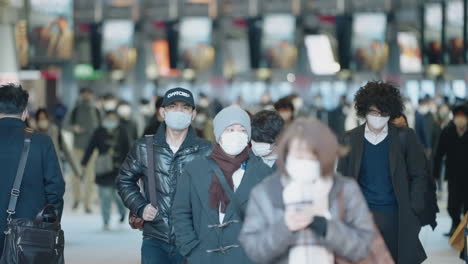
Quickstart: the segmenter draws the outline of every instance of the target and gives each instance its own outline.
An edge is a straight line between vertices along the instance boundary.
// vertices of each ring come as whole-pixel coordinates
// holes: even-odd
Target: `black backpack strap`
[[[146,137],[145,135],[147,150],[147,170],[148,186],[147,186],[149,197],[148,197],[151,204],[156,208],[157,208],[157,192],[155,172],[154,167],[155,169],[154,158],[154,145],[153,141],[154,137],[153,135],[147,135]]]
[[[20,193],[20,189],[26,165],[31,143],[32,133],[33,133],[31,129],[27,128],[25,131],[25,136],[23,148],[21,156],[16,175],[15,180],[11,192],[10,199],[7,211],[8,217],[8,222],[10,222],[12,217],[15,213],[17,203]]]
[[[208,161],[210,166],[213,170],[219,181],[224,191],[228,196],[230,200],[230,202],[234,208],[241,221],[245,220],[244,219],[244,214],[242,211],[233,191],[230,187],[226,179],[224,174],[215,161],[209,158],[208,157]]]

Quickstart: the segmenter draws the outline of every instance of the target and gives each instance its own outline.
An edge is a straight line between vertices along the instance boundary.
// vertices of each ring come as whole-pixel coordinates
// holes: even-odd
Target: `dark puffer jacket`
[[[171,208],[176,189],[177,180],[182,173],[184,165],[198,157],[210,155],[212,149],[211,142],[196,137],[192,128],[190,128],[187,137],[175,155],[170,148],[166,141],[166,126],[163,122],[159,128],[157,133],[154,138],[155,165],[158,211],[156,218],[150,223],[145,223],[143,234],[144,236],[158,239],[170,244],[174,244],[174,232],[173,225],[170,219]],[[124,203],[131,211],[141,217],[145,206],[149,204],[149,200],[140,192],[138,181],[143,178],[144,193],[148,193],[147,185],[147,146],[144,138],[138,141],[128,155],[121,167],[119,175],[116,181],[118,192]]]

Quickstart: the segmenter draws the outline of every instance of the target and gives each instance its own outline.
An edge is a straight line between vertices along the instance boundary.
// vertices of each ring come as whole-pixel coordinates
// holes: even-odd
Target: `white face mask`
[[[390,117],[379,117],[371,115],[367,115],[366,118],[367,123],[371,128],[376,129],[381,129],[387,124],[390,119]]]
[[[268,143],[262,143],[256,142],[252,140],[251,142],[252,144],[252,150],[255,155],[259,157],[263,157],[267,156],[272,153],[272,145]]]
[[[220,142],[220,144],[222,148],[225,152],[226,154],[235,156],[241,153],[247,147],[249,139],[247,134],[243,132],[224,132],[221,137]]]
[[[186,113],[180,112],[169,112],[165,111],[165,122],[168,127],[175,130],[183,130],[188,128],[191,124],[192,119],[192,115]]]
[[[130,106],[126,105],[123,105],[118,107],[117,112],[119,116],[125,119],[130,119],[132,110]]]
[[[118,103],[116,101],[110,100],[112,101],[108,101],[104,102],[103,107],[105,111],[114,111],[116,108]]]
[[[429,114],[430,109],[429,106],[423,105],[424,106],[420,106],[418,110],[421,114],[426,115],[428,112]]]
[[[293,181],[297,181],[305,183],[312,183],[319,179],[321,175],[321,170],[320,163],[316,160],[303,159],[299,159],[288,157],[286,163],[286,169],[289,175]]]

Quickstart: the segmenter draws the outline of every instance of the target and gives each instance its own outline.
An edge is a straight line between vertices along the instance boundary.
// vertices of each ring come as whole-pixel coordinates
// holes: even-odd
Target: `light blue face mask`
[[[102,126],[106,129],[112,130],[117,128],[119,124],[118,121],[110,120],[105,120],[102,122]]]
[[[165,111],[165,122],[168,127],[175,130],[182,130],[186,129],[190,126],[192,119],[192,115],[181,112],[171,112]]]

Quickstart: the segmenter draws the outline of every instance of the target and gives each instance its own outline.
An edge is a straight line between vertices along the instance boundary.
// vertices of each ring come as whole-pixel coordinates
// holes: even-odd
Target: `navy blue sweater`
[[[389,142],[388,137],[378,144],[374,145],[365,140],[362,160],[359,178],[359,184],[371,210],[397,210],[397,201],[394,192],[390,174],[389,153]]]

